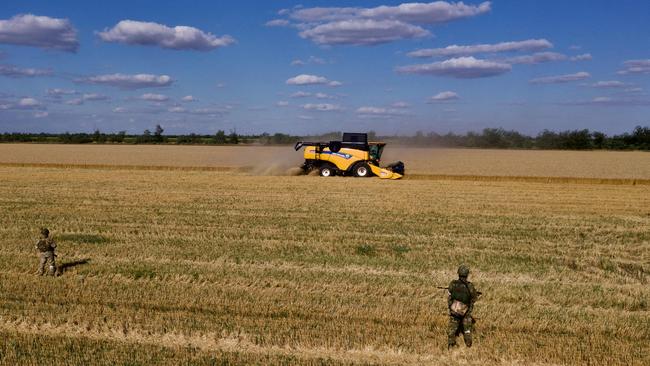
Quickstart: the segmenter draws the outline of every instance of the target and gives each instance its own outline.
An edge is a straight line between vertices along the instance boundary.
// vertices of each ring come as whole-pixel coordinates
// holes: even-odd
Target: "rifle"
[[[449,288],[448,287],[436,286],[437,289],[449,290]],[[478,291],[476,292],[478,296],[482,295],[482,292]]]

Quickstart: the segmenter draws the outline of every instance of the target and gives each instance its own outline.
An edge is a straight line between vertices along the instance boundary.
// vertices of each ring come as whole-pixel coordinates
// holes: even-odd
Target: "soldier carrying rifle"
[[[472,343],[472,329],[474,321],[472,314],[474,304],[478,297],[481,293],[477,291],[472,283],[468,281],[470,269],[465,265],[461,265],[458,269],[458,279],[452,281],[446,289],[448,290],[448,306],[450,316],[448,326],[448,350],[456,346],[456,339],[459,334],[462,334],[465,343],[467,347],[471,347]]]
[[[39,251],[40,259],[37,275],[43,275],[45,266],[49,261],[49,274],[55,277],[56,273],[56,262],[55,260],[56,256],[55,252],[56,244],[54,240],[50,236],[49,230],[46,228],[42,228],[40,232],[41,234],[41,238],[39,238],[36,244],[36,249]]]

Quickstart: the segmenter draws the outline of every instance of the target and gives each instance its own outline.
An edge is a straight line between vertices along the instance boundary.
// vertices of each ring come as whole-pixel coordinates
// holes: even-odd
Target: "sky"
[[[361,132],[373,130],[380,134],[412,134],[416,132],[460,133],[498,127],[534,135],[545,129],[558,130],[589,129],[614,134],[630,131],[637,125],[650,126],[650,1],[641,0],[611,1],[592,0],[423,2],[377,1],[91,1],[3,0],[0,10],[0,132],[118,132],[139,133],[160,123],[167,134],[231,132],[246,134],[271,133],[309,134],[337,131]]]

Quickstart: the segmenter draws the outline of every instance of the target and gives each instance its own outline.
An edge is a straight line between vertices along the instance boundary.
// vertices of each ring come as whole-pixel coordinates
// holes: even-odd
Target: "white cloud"
[[[98,101],[107,100],[110,98],[109,97],[104,95],[93,93],[86,93],[88,94],[83,94],[82,98],[87,101]]]
[[[424,49],[417,50],[406,54],[411,57],[443,57],[466,56],[484,53],[495,53],[521,51],[537,51],[552,48],[552,43],[545,39],[531,39],[522,41],[503,42],[495,44],[482,44],[461,46],[457,45],[448,46],[444,48]]]
[[[298,34],[303,38],[308,39],[317,44],[324,45],[375,45],[405,39],[419,38],[429,36],[430,32],[418,26],[405,23],[400,21],[394,20],[352,19],[354,20],[344,20],[323,24],[303,31]]]
[[[623,75],[632,74],[650,74],[650,59],[642,59],[638,60],[628,60],[623,63],[624,69],[616,73]]]
[[[403,116],[407,113],[402,109],[389,108],[368,106],[362,106],[355,111],[361,117],[387,118],[388,117]]]
[[[276,104],[276,106],[281,107],[285,107],[289,106],[289,102],[285,101],[278,101]]]
[[[342,83],[335,81],[331,81],[324,77],[320,76],[306,74],[302,74],[286,80],[286,85],[326,85],[334,87],[342,85]]]
[[[395,108],[409,108],[411,105],[409,103],[401,101],[398,101],[391,104],[391,106]]]
[[[313,94],[309,92],[299,91],[295,93],[294,93],[289,97],[294,98],[302,98],[309,97]]]
[[[420,74],[442,76],[457,78],[477,78],[494,76],[509,72],[512,68],[510,64],[499,62],[476,59],[473,57],[462,57],[460,58],[454,58],[440,62],[436,62],[428,64],[423,64],[404,66],[396,68],[396,72],[408,74]]]
[[[440,102],[447,101],[456,100],[460,98],[458,94],[456,92],[450,91],[446,91],[438,93],[434,96],[433,96],[428,99],[432,102]]]
[[[114,42],[135,45],[158,46],[162,48],[178,50],[187,50],[208,51],[233,44],[236,41],[230,36],[226,35],[218,37],[210,33],[206,33],[196,28],[187,26],[178,26],[172,27],[152,22],[146,22],[127,20],[122,20],[111,29],[106,29],[98,34],[103,41],[110,42]]]
[[[303,115],[299,115],[298,118],[304,120],[313,120],[314,118],[313,116]]]
[[[183,113],[187,112],[187,109],[182,107],[178,107],[172,107],[168,109],[169,112],[174,113]]]
[[[510,64],[537,64],[541,63],[566,60],[567,56],[559,53],[551,52],[542,52],[529,55],[508,58],[502,61]]]
[[[290,23],[288,20],[284,19],[275,19],[265,23],[266,26],[271,27],[285,27],[290,25]]]
[[[304,61],[300,59],[296,59],[291,62],[291,66],[303,66],[308,64],[312,64],[319,65],[327,64],[327,61],[321,58],[313,56],[311,56],[305,61]]]
[[[56,98],[59,98],[65,95],[73,95],[78,93],[74,90],[70,90],[66,89],[55,88],[53,89],[48,89],[46,92],[48,96]]]
[[[156,87],[162,87],[171,85],[173,81],[170,76],[166,75],[140,74],[136,74],[132,75],[116,73],[117,74],[112,74],[100,75],[77,79],[76,81],[82,83],[105,85],[112,86],[124,89],[134,89]]]
[[[84,104],[84,100],[81,98],[75,98],[70,100],[69,100],[65,102],[65,104],[70,105],[80,105]]]
[[[0,75],[5,76],[17,78],[22,77],[27,77],[48,76],[53,74],[51,70],[38,69],[30,68],[21,68],[11,65],[0,65]]]
[[[629,85],[626,83],[624,83],[620,81],[615,80],[612,80],[608,81],[599,81],[590,85],[591,87],[598,88],[619,88],[626,87]]]
[[[339,111],[342,109],[340,105],[326,103],[314,104],[309,103],[307,104],[302,105],[302,108],[306,110],[323,111]]]
[[[8,103],[4,104],[0,104],[0,110],[40,110],[45,109],[42,103],[35,99],[30,97],[20,98],[17,102]]]
[[[428,3],[405,3],[395,6],[382,6],[371,8],[349,7],[331,7],[295,8],[284,13],[299,24],[293,24],[296,28],[301,29],[300,36],[321,45],[373,45],[405,39],[409,39],[429,36],[430,32],[416,24],[436,24],[483,14],[491,10],[491,2],[484,2],[478,5],[466,5],[462,2],[451,3],[444,1],[436,1]],[[289,22],[277,22],[277,25],[291,25]],[[276,25],[276,20],[272,20],[272,24]]]
[[[538,78],[530,80],[529,83],[534,84],[552,84],[565,83],[587,79],[592,76],[586,72],[578,72],[578,73],[562,75],[557,76],[553,76]]]
[[[354,8],[350,7],[310,8],[297,9],[289,13],[292,19],[304,22],[316,22],[331,21],[349,19],[394,19],[407,22],[427,24],[440,23],[446,22],[463,18],[471,17],[489,12],[491,8],[490,2],[483,2],[477,6],[473,5],[465,5],[463,2],[451,3],[443,1],[437,1],[428,3],[405,3],[395,6],[381,6],[373,8]]]
[[[584,53],[586,54],[575,55],[577,56],[573,56],[569,59],[572,61],[585,61],[592,60],[592,55],[589,53]]]
[[[297,60],[293,60],[290,64],[292,66],[304,66],[306,63],[303,61],[299,59],[295,59]]]
[[[51,18],[46,16],[38,16],[30,14],[19,14],[7,20],[0,20],[0,43],[16,45],[31,46],[47,49],[51,49],[70,52],[76,52],[79,46],[77,39],[77,33],[68,19]]]
[[[186,102],[193,102],[197,100],[194,96],[190,95],[188,95],[181,98],[181,101]]]
[[[117,107],[113,109],[113,112],[116,113],[126,113],[127,111],[127,109],[123,107]]]
[[[142,95],[138,98],[147,101],[157,102],[161,102],[169,100],[169,97],[165,95],[159,94],[150,93],[146,93]]]
[[[314,94],[314,97],[320,99],[335,99],[335,97],[331,95],[325,93],[321,93],[319,92]]]
[[[40,111],[42,112],[38,112],[34,113],[34,117],[37,118],[44,118],[50,115],[49,114],[47,111]]]

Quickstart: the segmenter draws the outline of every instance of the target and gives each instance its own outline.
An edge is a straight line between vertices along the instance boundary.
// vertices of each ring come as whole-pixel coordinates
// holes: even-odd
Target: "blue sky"
[[[134,134],[161,123],[167,133],[212,133],[220,129],[243,133],[280,132],[302,134],[339,130],[354,131],[374,130],[382,134],[410,134],[416,131],[462,132],[496,126],[534,134],[546,128],[558,130],[587,128],[617,134],[650,122],[650,1],[484,1],[413,3],[394,1],[217,1],[114,1],[106,2],[5,0],[0,8],[0,132],[127,131]]]

